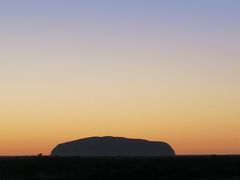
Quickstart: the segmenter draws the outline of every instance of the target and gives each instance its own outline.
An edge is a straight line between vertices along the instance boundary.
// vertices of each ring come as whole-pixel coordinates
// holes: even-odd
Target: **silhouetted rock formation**
[[[125,156],[129,157],[138,156],[145,156],[149,157],[154,156],[174,156],[175,152],[170,145],[164,142],[158,142],[150,141],[139,139],[131,139],[119,137],[112,137],[108,136],[106,137],[94,137],[86,138],[61,144],[58,145],[52,150],[51,155],[54,156],[85,156],[92,157],[101,156],[106,157],[111,156],[109,157],[116,156]]]

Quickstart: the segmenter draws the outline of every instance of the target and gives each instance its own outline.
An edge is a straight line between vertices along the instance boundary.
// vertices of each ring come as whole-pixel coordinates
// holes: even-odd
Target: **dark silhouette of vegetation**
[[[130,158],[117,157],[113,158],[107,157],[105,158],[101,157],[97,158],[69,157],[56,157],[37,156],[33,157],[5,157],[0,158],[0,180],[71,180],[130,180],[161,180],[159,179],[176,180],[180,179],[183,180],[191,179],[206,180],[235,180],[240,179],[240,156],[187,156],[165,157],[150,157],[144,158],[140,157]]]

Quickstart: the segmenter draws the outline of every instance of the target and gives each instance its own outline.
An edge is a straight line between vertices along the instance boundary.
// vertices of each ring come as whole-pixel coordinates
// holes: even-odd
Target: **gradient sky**
[[[240,0],[102,0],[0,0],[0,155],[28,155],[41,153],[48,154],[55,145],[61,142],[92,136],[112,135],[165,141],[171,144],[178,154],[240,154]]]

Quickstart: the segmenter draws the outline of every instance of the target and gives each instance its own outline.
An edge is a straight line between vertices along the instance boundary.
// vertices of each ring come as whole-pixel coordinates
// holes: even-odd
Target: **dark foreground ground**
[[[189,180],[193,179],[204,180],[240,180],[240,156],[180,156],[172,158],[114,158],[87,158],[73,157],[69,158],[51,157],[0,157],[0,180],[76,180],[159,180],[163,179],[176,180],[174,179]]]

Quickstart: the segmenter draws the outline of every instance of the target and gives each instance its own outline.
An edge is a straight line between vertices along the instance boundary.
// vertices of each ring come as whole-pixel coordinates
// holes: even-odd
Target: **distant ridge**
[[[164,142],[156,141],[150,141],[142,139],[135,139],[120,137],[105,136],[103,137],[90,137],[77,140],[64,143],[58,145],[52,150],[51,155],[54,156],[77,156],[92,157],[96,157],[103,156],[101,157],[116,156],[124,156],[128,157],[145,156],[149,157],[154,156],[175,156],[175,152],[172,147],[168,144]]]

